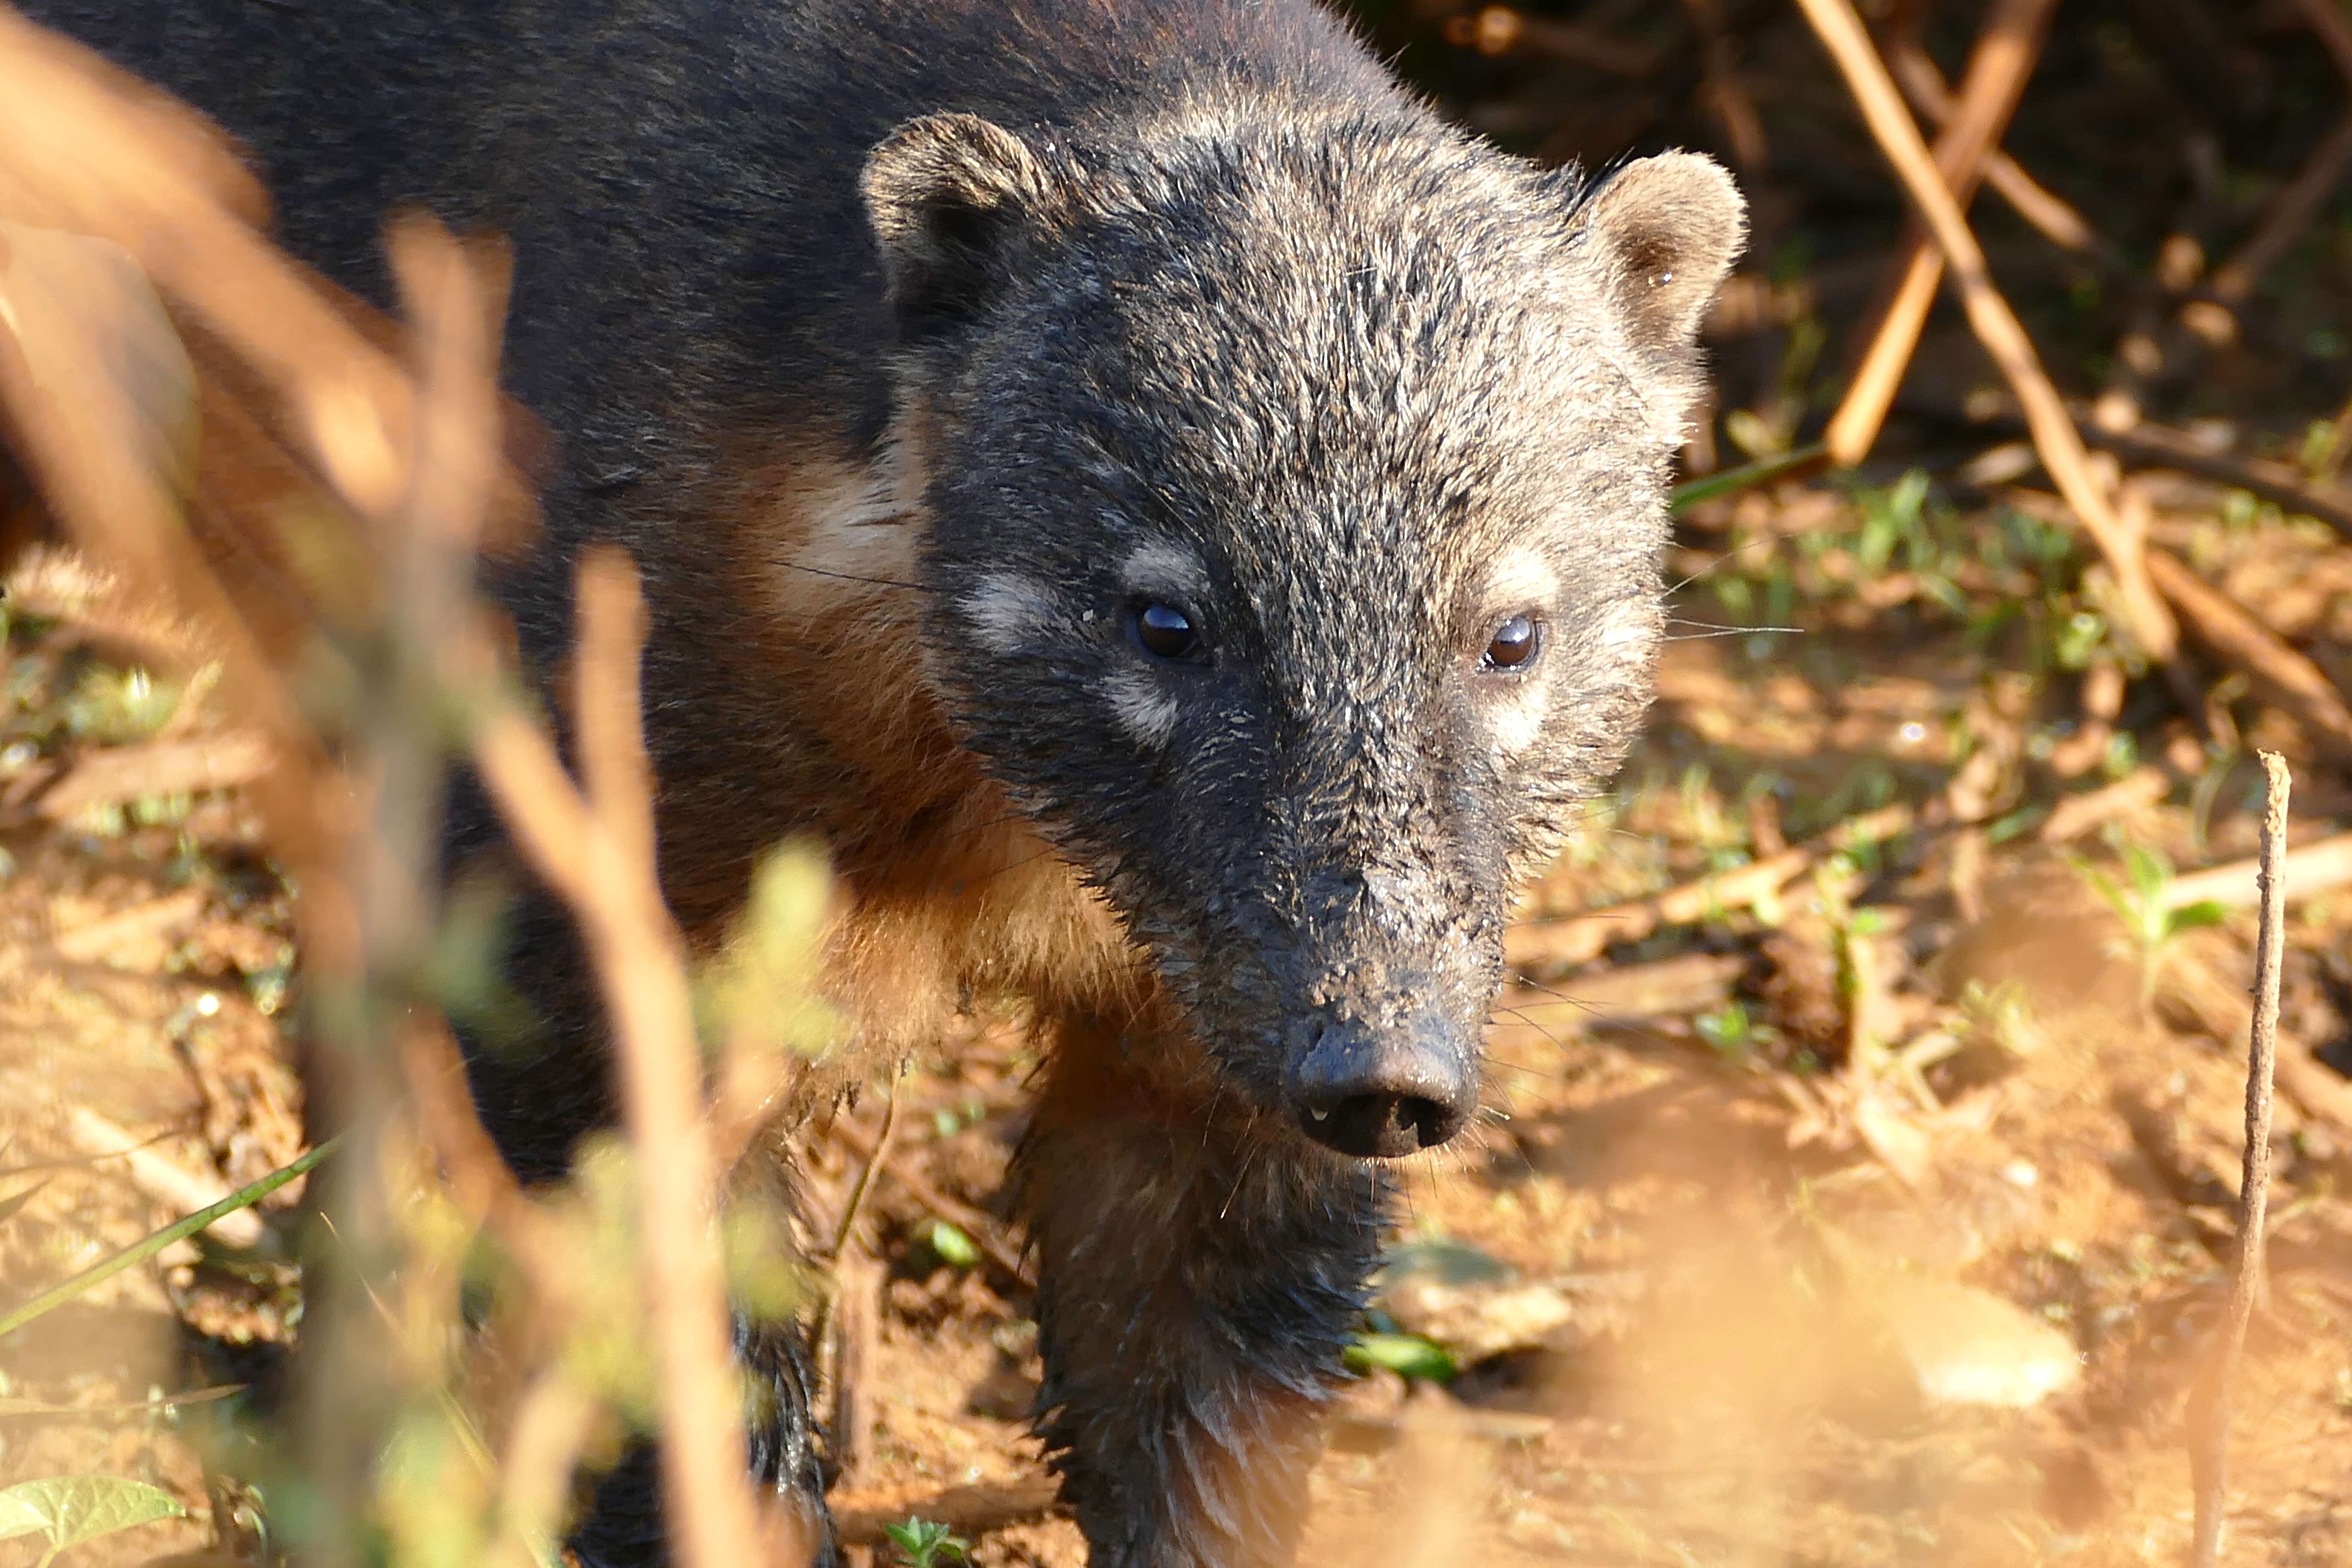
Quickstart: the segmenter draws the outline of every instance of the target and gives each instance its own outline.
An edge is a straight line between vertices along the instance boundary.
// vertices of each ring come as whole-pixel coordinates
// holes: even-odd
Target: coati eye
[[[1481,660],[1481,668],[1492,670],[1517,670],[1532,663],[1541,646],[1541,629],[1532,616],[1522,614],[1508,618],[1496,629]]]
[[[1172,662],[1199,662],[1203,655],[1202,640],[1189,614],[1165,603],[1154,602],[1143,605],[1129,613],[1132,634],[1139,646],[1153,658]]]

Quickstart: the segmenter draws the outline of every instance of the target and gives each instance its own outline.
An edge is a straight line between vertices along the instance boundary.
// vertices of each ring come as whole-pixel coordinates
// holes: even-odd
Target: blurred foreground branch
[[[636,713],[643,610],[628,563],[599,556],[583,568],[579,693],[584,795],[523,708],[472,590],[477,546],[511,542],[531,506],[500,446],[510,418],[495,388],[500,266],[423,224],[392,236],[394,273],[412,321],[405,331],[299,269],[255,231],[265,205],[217,132],[184,109],[0,7],[0,410],[48,510],[83,550],[226,667],[218,690],[275,765],[241,759],[294,883],[310,1020],[348,1150],[324,1198],[332,1231],[304,1284],[308,1440],[270,1481],[289,1500],[288,1544],[310,1563],[446,1561],[450,1552],[515,1568],[554,1552],[583,1445],[625,1403],[625,1373],[583,1381],[576,1336],[612,1331],[576,1309],[591,1296],[628,1303],[606,1280],[582,1286],[601,1190],[526,1196],[497,1158],[462,1092],[436,1006],[440,796],[453,717],[484,714],[473,748],[526,856],[570,901],[588,935],[615,1030],[635,1175],[646,1312],[617,1337],[651,1342],[675,1552],[687,1567],[805,1560],[805,1521],[764,1532],[751,1491],[684,949],[655,881],[650,773]],[[502,1445],[488,1390],[462,1384],[460,1294],[478,1231],[504,1244],[523,1279],[491,1316],[526,1321]],[[67,773],[53,784],[93,800],[120,786]],[[334,670],[342,683],[288,679],[295,668]]]
[[[651,769],[639,727],[638,666],[644,637],[644,608],[634,567],[617,554],[597,552],[579,570],[578,721],[585,789],[573,787],[547,737],[512,708],[488,718],[475,738],[482,773],[528,861],[564,899],[581,923],[612,1019],[629,1131],[635,1145],[651,1332],[660,1377],[663,1479],[680,1559],[689,1568],[726,1568],[766,1559],[750,1489],[742,1419],[714,1419],[714,1412],[742,1409],[730,1349],[729,1315],[719,1269],[712,1165],[683,942],[663,901],[655,874]]]

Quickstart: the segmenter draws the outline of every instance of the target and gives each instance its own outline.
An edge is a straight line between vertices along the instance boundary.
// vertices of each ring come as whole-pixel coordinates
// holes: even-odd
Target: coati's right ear
[[[978,314],[999,280],[1002,256],[1022,224],[1044,204],[1052,180],[1045,163],[1022,138],[982,118],[960,112],[920,117],[898,127],[869,153],[859,184],[883,258],[888,296],[904,341],[913,343],[948,332]]]
[[[1702,318],[1745,240],[1746,204],[1727,174],[1710,158],[1687,153],[1671,153],[1631,162],[1582,196],[1576,226],[1593,250],[1608,288],[1626,314],[1637,342],[1658,358],[1670,363],[1686,359]]]

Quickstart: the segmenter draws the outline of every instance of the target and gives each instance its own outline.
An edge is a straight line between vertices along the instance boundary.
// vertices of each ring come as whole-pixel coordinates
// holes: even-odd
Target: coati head
[[[1270,106],[1258,100],[1050,141],[961,114],[916,120],[872,153],[863,182],[898,331],[900,418],[919,421],[929,474],[925,669],[967,743],[1119,914],[1236,1094],[1348,1156],[1394,1156],[1446,1142],[1476,1107],[1483,1027],[1501,980],[1501,939],[1519,879],[1542,865],[1591,790],[1618,763],[1650,693],[1668,464],[1698,390],[1696,326],[1742,240],[1743,203],[1715,163],[1685,153],[1633,162],[1600,182],[1539,171],[1471,142],[1406,107]]]

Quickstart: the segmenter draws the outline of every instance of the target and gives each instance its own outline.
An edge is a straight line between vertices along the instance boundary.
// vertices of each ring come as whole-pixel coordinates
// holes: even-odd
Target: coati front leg
[[[1304,1510],[1306,1484],[1354,1316],[1361,1309],[1385,1212],[1385,1181],[1376,1167],[1313,1149],[1281,1118],[1244,1110],[1192,1083],[1168,1083],[1167,1059],[1190,1047],[1086,1020],[1065,1027],[1016,1166],[1014,1189],[1040,1257],[1041,1430],[1090,1548],[1091,1568],[1253,1568],[1291,1560]]]

